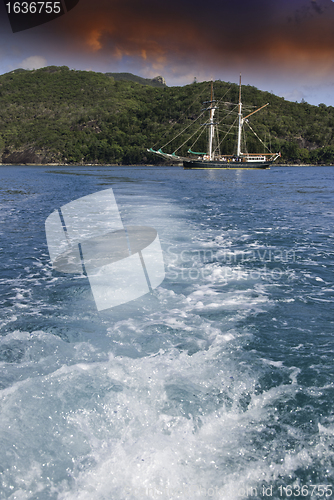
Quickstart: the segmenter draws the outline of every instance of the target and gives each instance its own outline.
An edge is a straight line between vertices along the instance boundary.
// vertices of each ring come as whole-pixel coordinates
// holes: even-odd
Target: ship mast
[[[241,75],[240,73],[239,90],[239,94],[238,115],[238,129],[237,150],[237,157],[239,157],[242,155],[241,150],[241,138],[242,128],[245,121],[248,117],[256,113],[264,108],[270,104],[268,103],[266,104],[257,109],[249,114],[245,117],[243,119],[242,114],[241,92]]]
[[[239,95],[238,114],[238,129],[237,148],[237,157],[240,157],[241,153],[241,134],[243,122],[242,116],[242,112],[241,93],[241,74],[240,72],[239,89]]]
[[[210,107],[210,111],[209,132],[208,150],[209,160],[213,160],[213,147],[214,127],[214,113],[215,109],[213,103],[213,83],[211,80],[211,90]]]

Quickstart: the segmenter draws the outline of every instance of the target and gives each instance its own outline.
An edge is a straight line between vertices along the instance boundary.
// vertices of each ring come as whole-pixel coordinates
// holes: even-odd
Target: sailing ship
[[[182,163],[185,169],[267,169],[282,154],[271,152],[261,139],[257,135],[249,124],[248,118],[256,113],[266,107],[269,103],[266,104],[244,116],[242,112],[241,91],[241,76],[240,74],[239,89],[239,97],[237,119],[237,137],[235,154],[231,155],[225,154],[221,154],[220,149],[221,141],[219,140],[218,121],[215,121],[215,113],[218,108],[217,102],[214,98],[213,89],[213,82],[211,82],[211,93],[210,100],[203,103],[205,107],[202,111],[201,117],[205,111],[209,111],[209,117],[207,121],[200,126],[202,132],[206,128],[208,132],[207,151],[200,153],[192,151],[193,144],[187,151],[188,156],[182,156],[177,154],[178,150],[185,145],[185,142],[171,153],[162,152],[162,148],[155,150],[151,148],[146,150],[173,162]],[[257,153],[250,153],[246,152],[246,146],[244,141],[244,151],[242,151],[242,144],[243,128],[246,123],[251,130],[267,150],[269,152]],[[171,143],[174,140],[170,140],[164,147]],[[233,128],[234,122],[230,127],[229,131]],[[200,130],[199,136],[202,134]],[[192,133],[191,137],[195,136]]]

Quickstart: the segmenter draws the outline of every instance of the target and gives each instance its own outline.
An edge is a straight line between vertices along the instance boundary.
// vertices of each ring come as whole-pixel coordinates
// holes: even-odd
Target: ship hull
[[[203,160],[184,160],[183,163],[184,169],[269,169],[272,162],[268,161],[260,162],[231,162]]]

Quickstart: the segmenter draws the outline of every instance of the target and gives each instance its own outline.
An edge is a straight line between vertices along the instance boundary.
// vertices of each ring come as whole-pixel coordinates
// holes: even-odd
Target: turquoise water
[[[0,167],[0,388],[1,408],[0,431],[0,499],[120,500],[157,499],[334,498],[334,401],[333,275],[334,169],[330,167],[274,167],[267,171],[185,171],[179,168],[121,167],[16,167]],[[107,311],[97,312],[87,277],[60,273],[52,269],[46,243],[44,223],[51,212],[74,199],[112,187],[124,225],[146,225],[157,229],[164,255],[166,278],[152,293]]]

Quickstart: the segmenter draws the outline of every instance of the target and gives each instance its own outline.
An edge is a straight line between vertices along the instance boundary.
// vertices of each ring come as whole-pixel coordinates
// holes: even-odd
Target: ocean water
[[[180,168],[122,167],[4,167],[0,167],[0,499],[68,500],[223,499],[334,498],[334,337],[333,333],[334,205],[334,167],[276,167],[262,171],[186,171]],[[151,293],[109,310],[97,312],[87,277],[53,271],[45,238],[45,221],[51,212],[74,199],[109,188],[113,189],[124,225],[146,225],[157,229],[163,251],[166,273],[165,281]]]

